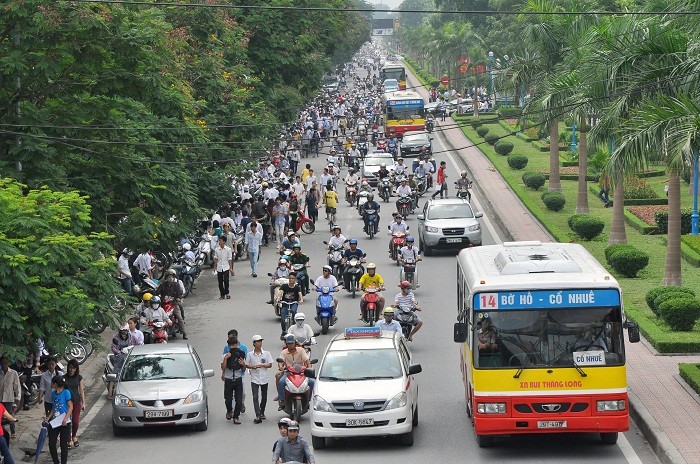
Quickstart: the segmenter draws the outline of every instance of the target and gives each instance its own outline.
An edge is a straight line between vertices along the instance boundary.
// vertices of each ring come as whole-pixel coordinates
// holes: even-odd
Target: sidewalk
[[[685,355],[673,356],[659,355],[644,338],[641,343],[626,344],[628,383],[631,415],[662,462],[666,464],[685,464],[700,463],[700,399],[678,376],[678,364],[684,362],[700,363],[700,355]],[[436,130],[442,134],[447,146],[463,163],[476,185],[482,201],[490,211],[486,212],[491,220],[496,221],[508,240],[533,240],[549,242],[554,239],[530,213],[484,155],[475,147],[467,148],[471,143],[450,117],[443,122],[436,122]],[[408,70],[410,85],[427,100],[427,91]]]

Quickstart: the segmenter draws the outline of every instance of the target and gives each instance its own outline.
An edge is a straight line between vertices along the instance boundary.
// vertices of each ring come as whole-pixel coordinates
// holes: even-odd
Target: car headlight
[[[385,409],[388,410],[403,407],[407,404],[407,394],[404,390],[393,397],[388,403]]]
[[[596,408],[598,412],[617,411],[624,411],[626,406],[624,400],[614,400],[610,401],[609,400],[605,401],[597,401],[596,404],[597,408]]]
[[[477,411],[482,414],[506,414],[506,403],[479,403],[477,406]]]
[[[326,400],[321,397],[317,395],[316,394],[313,398],[313,409],[318,411],[329,412],[333,412],[333,410],[331,406]]]
[[[480,230],[480,225],[478,224],[476,224],[468,227],[468,231],[476,231]]]
[[[203,391],[199,390],[193,392],[186,397],[184,401],[184,404],[190,404],[197,403],[202,401],[204,396]]]
[[[127,407],[134,407],[135,405],[133,401],[125,395],[117,394],[114,399],[114,403],[116,406]]]
[[[434,233],[438,233],[439,231],[439,229],[435,227],[428,226],[424,226],[425,231],[427,232]]]

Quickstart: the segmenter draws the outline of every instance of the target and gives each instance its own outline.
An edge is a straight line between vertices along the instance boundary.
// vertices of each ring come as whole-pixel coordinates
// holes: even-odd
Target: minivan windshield
[[[401,378],[403,374],[398,353],[395,349],[389,348],[385,349],[336,351],[329,351],[326,355],[318,379],[321,381],[325,380],[334,381],[349,381],[372,380]]]
[[[450,219],[473,218],[474,216],[473,212],[469,204],[465,203],[458,203],[456,204],[440,204],[432,206],[428,210],[427,219],[435,220],[440,219]]]

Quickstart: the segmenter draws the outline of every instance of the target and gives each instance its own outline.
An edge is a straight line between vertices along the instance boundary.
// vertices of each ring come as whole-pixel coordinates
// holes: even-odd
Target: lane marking
[[[93,420],[108,401],[105,395],[106,391],[106,387],[100,391],[100,397],[93,405],[84,418],[81,418],[80,423],[80,427],[76,436],[80,436],[90,425]],[[111,414],[110,416],[110,423],[111,421]]]
[[[623,433],[619,433],[618,438],[617,444],[629,464],[642,464],[641,460],[634,450],[632,446],[626,438]]]

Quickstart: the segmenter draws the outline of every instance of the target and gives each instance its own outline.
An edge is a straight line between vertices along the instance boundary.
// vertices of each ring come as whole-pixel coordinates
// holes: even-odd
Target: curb
[[[667,464],[688,464],[674,444],[671,441],[653,416],[634,392],[629,391],[628,394],[630,409],[630,415],[637,425],[662,463]]]

